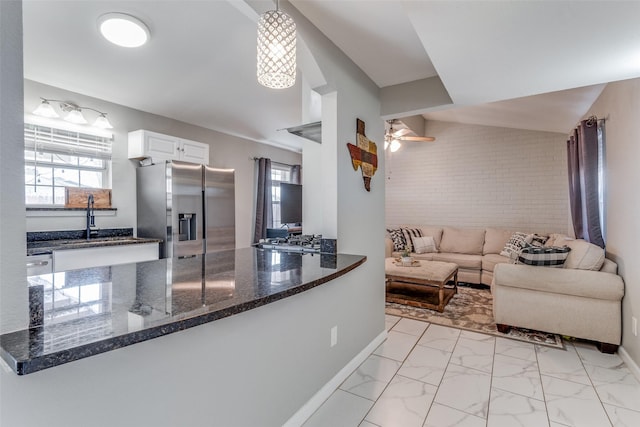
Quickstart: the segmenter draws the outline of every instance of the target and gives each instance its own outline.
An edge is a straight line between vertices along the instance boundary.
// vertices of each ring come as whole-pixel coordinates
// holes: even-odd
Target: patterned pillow
[[[562,268],[571,250],[569,247],[538,247],[530,245],[522,249],[517,259],[516,264],[523,264],[535,266],[541,266]]]
[[[422,232],[420,229],[414,228],[401,228],[401,229],[403,233],[406,244],[411,252],[416,252],[414,249],[415,246],[413,240],[414,237],[423,237]]]
[[[423,237],[413,237],[414,252],[418,254],[429,253],[433,253],[437,252],[434,238],[431,236],[427,236]]]
[[[400,251],[404,250],[404,249],[407,244],[402,229],[398,228],[399,229],[386,229],[390,237],[393,242],[394,247],[394,251]]]
[[[508,242],[500,253],[500,255],[508,257],[512,260],[516,260],[519,253],[530,241],[528,243],[527,239],[529,235],[527,233],[519,232],[514,232]]]
[[[532,234],[527,236],[526,240],[531,243],[532,246],[540,247],[545,246],[546,241],[547,243],[548,237],[546,236],[541,236],[537,234]]]

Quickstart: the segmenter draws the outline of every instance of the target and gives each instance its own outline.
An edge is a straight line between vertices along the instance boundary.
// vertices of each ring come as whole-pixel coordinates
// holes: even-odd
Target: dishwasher
[[[27,276],[39,275],[44,274],[49,274],[53,272],[53,263],[52,254],[43,254],[39,255],[26,256],[26,260]]]

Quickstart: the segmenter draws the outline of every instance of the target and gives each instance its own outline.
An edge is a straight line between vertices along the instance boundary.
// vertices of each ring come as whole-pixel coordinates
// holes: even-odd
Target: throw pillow
[[[416,252],[414,249],[413,239],[416,237],[422,237],[423,235],[420,229],[416,228],[401,228],[402,231],[404,236],[404,239],[408,248],[410,252]]]
[[[437,252],[434,237],[432,236],[426,236],[424,237],[414,237],[413,240],[414,248],[414,252],[418,254],[429,253],[433,253]]]
[[[605,250],[580,238],[575,240],[569,241],[565,244],[572,249],[563,267],[568,268],[599,271],[604,263],[605,255]]]
[[[531,234],[529,235],[528,235],[526,240],[533,246],[540,247],[545,246],[546,241],[548,240],[548,236],[541,236],[537,234]]]
[[[394,247],[394,251],[400,251],[404,250],[407,244],[402,229],[398,228],[399,229],[386,229],[390,237],[393,242]]]
[[[544,244],[544,246],[551,247],[551,246],[558,247],[566,246],[567,245],[569,241],[571,241],[575,240],[575,239],[563,234],[555,233],[551,233],[553,234],[550,234],[547,240]]]
[[[569,247],[539,247],[528,245],[522,249],[517,259],[516,264],[523,264],[535,266],[556,267],[562,268],[571,250]]]
[[[519,232],[514,232],[509,240],[506,244],[503,249],[500,253],[500,255],[510,258],[512,260],[517,260],[518,255],[521,251],[531,241],[527,241],[529,236],[527,233]]]

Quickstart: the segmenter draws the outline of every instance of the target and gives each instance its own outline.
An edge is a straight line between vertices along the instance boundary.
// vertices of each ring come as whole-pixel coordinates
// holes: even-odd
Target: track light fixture
[[[82,107],[70,102],[66,101],[51,99],[46,99],[41,97],[42,102],[33,112],[33,114],[43,117],[54,118],[60,117],[60,116],[49,102],[59,102],[59,107],[62,112],[66,113],[63,119],[66,121],[77,124],[87,124],[88,122],[82,113],[82,110],[90,110],[98,113],[99,115],[92,125],[104,129],[111,129],[113,127],[106,117],[106,113],[100,111],[90,107]]]

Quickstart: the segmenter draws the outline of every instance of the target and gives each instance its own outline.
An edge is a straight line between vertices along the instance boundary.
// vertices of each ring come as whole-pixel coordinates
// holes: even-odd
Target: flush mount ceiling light
[[[88,122],[82,113],[82,109],[90,110],[98,113],[99,115],[92,125],[104,129],[111,129],[113,127],[106,117],[106,113],[100,111],[89,107],[82,107],[70,102],[52,99],[41,98],[42,102],[33,112],[34,115],[50,118],[57,118],[59,115],[48,101],[59,102],[60,110],[67,114],[62,118],[66,121],[77,124],[87,124]]]
[[[113,12],[102,15],[98,18],[98,28],[103,37],[112,43],[122,47],[126,47],[130,48],[142,46],[150,39],[150,33],[148,27],[139,19],[127,14]]]
[[[295,84],[296,74],[296,24],[290,16],[283,12],[278,10],[278,5],[276,1],[276,10],[268,11],[261,15],[258,22],[257,37],[257,78],[259,83],[265,87],[277,89],[289,88]]]

